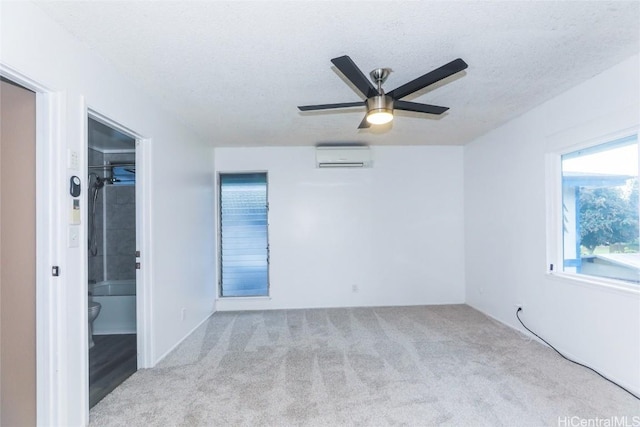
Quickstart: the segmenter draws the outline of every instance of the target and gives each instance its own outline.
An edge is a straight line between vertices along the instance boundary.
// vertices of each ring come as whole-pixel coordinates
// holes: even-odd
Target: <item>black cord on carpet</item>
[[[523,310],[522,307],[518,307],[516,312],[516,316],[518,320],[524,328],[546,344],[551,348],[558,354],[563,358],[568,361],[588,369],[595,373],[604,379],[617,386],[635,398],[640,400],[640,397],[635,394],[626,388],[612,380],[604,376],[604,375],[592,368],[583,364],[573,360],[565,356],[553,346],[548,342],[534,332],[525,325],[520,318],[519,312]]]

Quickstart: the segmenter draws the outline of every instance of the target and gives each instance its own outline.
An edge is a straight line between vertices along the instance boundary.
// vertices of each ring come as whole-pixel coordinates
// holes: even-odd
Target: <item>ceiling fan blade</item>
[[[366,114],[362,121],[358,127],[358,129],[370,128],[370,124],[367,120],[367,116]]]
[[[467,68],[469,66],[461,59],[459,58],[446,64],[391,91],[387,93],[387,95],[397,100],[402,98],[423,88],[433,84],[458,72]]]
[[[359,107],[365,105],[365,101],[360,101],[356,102],[343,103],[329,104],[312,105],[302,106],[298,106],[299,110],[304,111],[308,111],[319,110],[339,108]]]
[[[448,107],[444,107],[432,105],[410,102],[409,101],[395,100],[393,106],[394,104],[394,109],[399,110],[418,112],[423,113],[436,114],[438,115],[443,113],[449,109]]]
[[[377,90],[372,83],[362,72],[351,59],[350,57],[345,55],[345,56],[334,58],[331,61],[360,91],[366,98],[379,94]]]

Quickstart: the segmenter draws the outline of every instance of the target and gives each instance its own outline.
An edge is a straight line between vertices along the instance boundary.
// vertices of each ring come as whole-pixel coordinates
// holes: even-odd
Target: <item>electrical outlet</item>
[[[357,293],[359,289],[357,284],[353,284],[352,287],[352,292]]]
[[[521,303],[516,303],[515,305],[516,309],[521,309],[523,308],[523,304]]]

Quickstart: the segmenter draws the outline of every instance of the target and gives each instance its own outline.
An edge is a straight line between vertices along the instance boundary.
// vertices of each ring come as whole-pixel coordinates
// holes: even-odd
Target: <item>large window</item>
[[[636,284],[640,283],[640,264],[639,243],[638,146],[637,135],[628,137],[565,154],[561,156],[562,174],[562,196],[563,272],[593,276],[624,281]]]
[[[268,296],[268,250],[267,215],[268,211],[267,196],[267,173],[243,173],[241,174],[220,174],[220,200],[220,296],[225,297],[254,296]]]

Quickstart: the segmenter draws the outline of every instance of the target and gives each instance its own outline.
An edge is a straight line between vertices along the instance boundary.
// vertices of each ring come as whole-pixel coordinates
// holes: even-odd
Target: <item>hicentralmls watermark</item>
[[[577,416],[558,416],[558,427],[640,427],[640,415],[636,416],[619,416],[603,417],[585,418]]]

